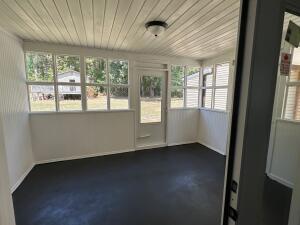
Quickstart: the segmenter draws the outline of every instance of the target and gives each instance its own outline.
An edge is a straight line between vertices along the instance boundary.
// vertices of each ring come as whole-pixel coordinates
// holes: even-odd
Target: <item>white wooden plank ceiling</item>
[[[134,52],[189,57],[200,59],[207,58],[235,47],[237,37],[239,6],[239,0],[0,0],[0,26],[25,40],[94,47],[113,50],[122,50]],[[157,38],[151,35],[144,27],[145,23],[152,20],[162,20],[168,23],[169,27],[163,35]]]

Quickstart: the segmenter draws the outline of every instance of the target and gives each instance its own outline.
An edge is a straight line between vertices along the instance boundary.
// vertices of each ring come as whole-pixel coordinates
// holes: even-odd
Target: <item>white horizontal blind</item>
[[[215,80],[215,84],[214,103],[214,108],[220,110],[226,110],[227,106],[228,85],[229,81],[229,63],[224,63],[222,64],[218,64],[216,65]]]
[[[286,99],[284,113],[284,119],[295,120],[300,120],[300,66],[293,66],[286,86]]]
[[[222,64],[217,64],[216,67],[216,86],[228,86],[229,76],[229,63],[224,63]]]

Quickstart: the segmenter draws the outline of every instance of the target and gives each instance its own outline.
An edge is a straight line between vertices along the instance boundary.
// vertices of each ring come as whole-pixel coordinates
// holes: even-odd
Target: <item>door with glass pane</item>
[[[139,73],[139,113],[138,134],[137,143],[138,147],[150,146],[155,146],[165,144],[166,140],[166,125],[165,121],[166,117],[166,79],[167,73],[162,71],[140,70]]]

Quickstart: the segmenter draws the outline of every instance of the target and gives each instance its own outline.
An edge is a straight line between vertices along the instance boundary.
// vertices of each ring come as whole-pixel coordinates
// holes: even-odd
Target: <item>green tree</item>
[[[104,59],[94,58],[86,58],[86,67],[87,81],[90,83],[105,83],[106,79],[106,71],[105,73],[106,67],[106,63]]]
[[[57,56],[56,61],[57,73],[59,74],[70,71],[75,71],[80,72],[80,61],[79,56],[72,56],[64,55],[62,56]]]
[[[31,81],[53,81],[53,76],[54,78],[53,71],[53,63],[52,56],[51,54],[33,53],[26,53],[26,61],[27,79]]]

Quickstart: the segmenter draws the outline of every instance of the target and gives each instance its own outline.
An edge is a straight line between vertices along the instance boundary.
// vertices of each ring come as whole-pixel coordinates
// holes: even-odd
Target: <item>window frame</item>
[[[171,79],[170,88],[170,103],[169,107],[171,110],[182,109],[195,109],[199,108],[200,89],[201,83],[201,76],[202,70],[201,66],[191,65],[185,65],[173,64],[171,65],[170,74]],[[184,68],[183,71],[183,80],[184,78],[183,85],[181,86],[173,86],[172,81],[172,67],[175,66],[179,66]],[[189,67],[194,68],[192,67],[197,68],[199,69],[198,86],[188,86],[187,83],[188,69]],[[172,98],[171,94],[173,90],[180,90],[182,89],[183,91],[183,106],[181,107],[172,107],[171,102],[172,102]],[[190,89],[198,90],[197,105],[198,106],[192,107],[188,107],[187,104],[187,90]]]
[[[293,116],[293,119],[291,119],[285,118],[287,104],[289,88],[292,87],[299,87],[300,89],[300,80],[296,81],[290,81],[291,76],[287,76],[285,83],[284,96],[284,100],[283,107],[281,115],[281,119],[284,120],[293,122],[298,123],[300,123],[300,120],[296,120],[294,117],[296,116]],[[296,103],[295,106],[296,108]]]
[[[200,90],[201,95],[199,98],[199,108],[205,110],[215,111],[222,112],[228,112],[228,99],[230,80],[230,68],[231,66],[230,61],[223,61],[225,62],[221,62],[215,63],[211,65],[203,66],[201,69],[201,79]],[[222,64],[227,64],[229,65],[228,84],[226,85],[217,86],[216,83],[217,65],[221,65]],[[227,89],[226,105],[226,109],[224,110],[215,108],[215,98],[216,90],[218,89]],[[204,90],[205,89],[211,89],[212,91],[211,104],[211,108],[203,106],[202,97],[202,90]],[[212,85],[210,86],[203,86],[203,76],[210,75],[212,74],[213,75],[212,80]],[[211,67],[212,69],[212,73],[203,75],[203,69],[207,67]]]
[[[130,111],[130,87],[131,89],[130,80],[130,59],[117,58],[105,57],[92,55],[92,56],[77,54],[59,53],[48,51],[35,51],[29,50],[24,52],[24,56],[26,77],[25,81],[27,88],[27,94],[29,110],[29,114],[60,113],[67,113],[90,112],[99,112],[122,111]],[[29,81],[28,76],[26,55],[27,53],[44,54],[49,54],[52,56],[53,82],[45,81]],[[54,90],[55,110],[51,111],[32,111],[29,87],[31,85],[54,86]],[[74,56],[79,58],[79,64],[80,82],[76,83],[70,82],[58,82],[57,77],[57,56]],[[58,86],[73,86],[80,87],[81,93],[81,110],[60,110],[59,97],[59,93]],[[105,60],[106,64],[106,77],[107,75],[106,83],[90,83],[86,82],[86,58],[92,58],[101,59]],[[106,88],[107,94],[107,109],[88,109],[87,105],[86,86],[96,87],[94,86],[101,86]],[[128,84],[110,84],[109,66],[108,64],[109,60],[115,60],[126,61],[128,65]],[[128,108],[124,109],[111,109],[110,100],[110,91],[111,87],[123,87],[127,88],[128,92]]]

